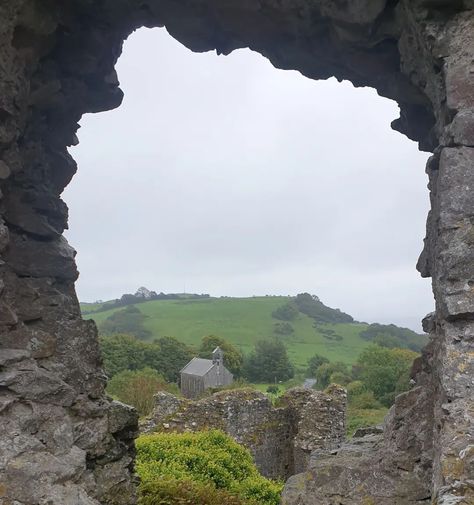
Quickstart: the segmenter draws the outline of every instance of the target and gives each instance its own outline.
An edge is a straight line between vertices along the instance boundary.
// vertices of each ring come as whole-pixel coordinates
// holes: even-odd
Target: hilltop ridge
[[[393,325],[368,324],[356,321],[348,314],[325,305],[317,296],[304,293],[294,296],[260,296],[244,298],[226,297],[215,298],[207,294],[164,294],[146,290],[152,295],[124,295],[118,299],[92,304],[81,304],[84,318],[96,320],[100,334],[127,333],[148,341],[165,336],[172,336],[189,345],[198,346],[203,335],[220,335],[246,353],[252,350],[257,340],[272,337],[282,339],[288,350],[289,357],[295,366],[304,367],[309,357],[317,353],[331,360],[352,364],[363,349],[372,341],[388,347],[400,347],[419,351],[427,341],[427,336]]]

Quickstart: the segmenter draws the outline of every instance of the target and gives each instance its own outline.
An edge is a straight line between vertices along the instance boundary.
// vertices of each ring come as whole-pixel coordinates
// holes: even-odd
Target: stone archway
[[[399,398],[389,416],[382,448],[366,456],[361,466],[383,483],[383,487],[343,461],[328,464],[333,476],[329,484],[317,481],[317,475],[309,474],[298,498],[303,503],[391,504],[426,503],[472,503],[474,470],[472,385],[474,320],[473,202],[474,172],[474,0],[123,0],[4,0],[0,6],[0,216],[0,427],[0,502],[7,504],[133,504],[134,484],[131,472],[136,417],[129,409],[105,398],[95,326],[82,320],[73,284],[77,276],[73,251],[61,235],[67,224],[67,209],[59,196],[77,169],[66,148],[77,141],[75,134],[81,114],[116,108],[122,99],[114,69],[124,39],[137,27],[165,26],[172,35],[194,51],[216,50],[225,54],[244,46],[266,55],[276,67],[298,70],[312,79],[345,78],[357,86],[370,86],[401,105],[401,117],[392,126],[420,143],[421,148],[435,153],[428,164],[432,209],[428,217],[427,238],[417,266],[423,276],[432,276],[437,313],[424,321],[434,340],[417,364],[415,389]]]

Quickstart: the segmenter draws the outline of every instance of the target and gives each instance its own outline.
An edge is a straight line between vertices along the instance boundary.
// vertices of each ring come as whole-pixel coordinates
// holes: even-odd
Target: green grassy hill
[[[190,345],[198,346],[202,337],[211,334],[223,337],[245,353],[251,352],[256,340],[275,336],[275,324],[279,322],[271,316],[273,311],[292,299],[287,297],[270,296],[246,298],[216,298],[165,300],[153,300],[134,305],[144,316],[143,325],[149,332],[148,340],[164,336],[172,336]],[[340,361],[350,364],[354,362],[361,350],[369,344],[368,340],[361,337],[360,333],[367,329],[369,325],[355,322],[349,323],[315,323],[315,320],[300,312],[295,320],[290,322],[295,331],[290,335],[279,336],[286,344],[290,358],[296,367],[305,367],[309,357],[317,353],[326,357],[331,361]],[[98,305],[83,304],[84,317],[95,320],[100,330],[102,323],[114,313],[124,308],[118,308],[90,314],[89,310],[97,310]]]

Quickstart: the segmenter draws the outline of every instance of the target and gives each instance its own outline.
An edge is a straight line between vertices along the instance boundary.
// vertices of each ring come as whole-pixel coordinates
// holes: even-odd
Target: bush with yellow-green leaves
[[[227,435],[216,430],[193,433],[161,433],[140,436],[136,441],[137,455],[136,469],[141,479],[140,490],[140,505],[279,505],[282,483],[272,481],[263,477],[258,471],[248,450],[237,443]]]

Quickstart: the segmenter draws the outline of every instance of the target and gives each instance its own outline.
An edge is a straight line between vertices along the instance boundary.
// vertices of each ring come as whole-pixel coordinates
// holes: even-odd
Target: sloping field
[[[235,345],[244,353],[250,352],[258,339],[277,336],[274,331],[274,326],[278,321],[272,317],[272,311],[289,301],[288,297],[269,296],[246,298],[209,298],[190,300],[155,300],[134,305],[145,315],[144,327],[151,332],[151,339],[163,336],[172,336],[188,344],[197,346],[203,336],[211,334],[221,336]],[[309,357],[316,353],[326,356],[330,361],[342,361],[350,365],[356,360],[359,353],[369,343],[358,335],[367,328],[366,324],[357,323],[315,324],[313,319],[301,313],[290,323],[295,330],[291,335],[279,336],[286,344],[290,358],[296,366],[305,366]],[[99,325],[119,308],[83,316],[94,320]],[[90,310],[91,305],[82,306],[85,311]]]

